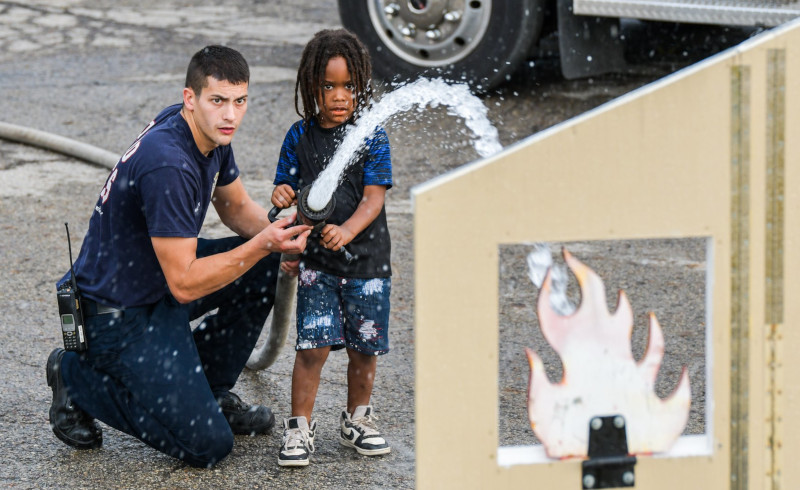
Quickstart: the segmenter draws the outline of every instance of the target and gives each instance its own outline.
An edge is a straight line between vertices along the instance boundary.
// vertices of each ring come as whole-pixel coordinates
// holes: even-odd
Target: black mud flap
[[[618,18],[573,15],[573,0],[557,0],[557,10],[560,60],[562,75],[567,79],[575,79],[604,74],[624,71],[627,66],[624,57],[624,46],[620,36],[620,23]]]

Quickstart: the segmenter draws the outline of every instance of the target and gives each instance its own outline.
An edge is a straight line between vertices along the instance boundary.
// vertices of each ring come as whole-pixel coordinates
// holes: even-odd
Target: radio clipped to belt
[[[81,352],[87,350],[88,346],[85,333],[83,312],[81,306],[80,296],[74,271],[71,248],[71,243],[69,234],[68,223],[65,223],[67,234],[70,263],[70,280],[59,288],[57,292],[57,298],[64,346],[67,351],[74,351]]]

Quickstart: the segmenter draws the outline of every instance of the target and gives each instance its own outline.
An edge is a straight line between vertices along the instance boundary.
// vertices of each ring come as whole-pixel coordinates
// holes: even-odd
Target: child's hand
[[[282,209],[287,208],[296,203],[296,196],[294,191],[290,185],[286,184],[280,184],[274,188],[271,198],[271,202],[274,206]]]
[[[321,231],[321,241],[322,246],[333,251],[337,251],[348,244],[354,238],[354,234],[344,227],[331,224],[327,224]]]

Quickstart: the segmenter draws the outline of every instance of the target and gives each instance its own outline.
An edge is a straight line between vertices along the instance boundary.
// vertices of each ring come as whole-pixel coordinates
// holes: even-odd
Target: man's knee
[[[234,437],[230,428],[226,422],[224,427],[206,430],[202,434],[198,433],[192,443],[179,448],[175,456],[193,466],[203,468],[208,468],[214,465],[226,457],[232,450],[234,442]]]

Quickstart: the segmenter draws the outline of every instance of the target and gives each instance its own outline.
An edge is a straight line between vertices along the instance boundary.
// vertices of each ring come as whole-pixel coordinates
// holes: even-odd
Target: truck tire
[[[544,12],[544,0],[338,0],[339,12],[343,26],[356,34],[368,48],[372,56],[374,75],[391,82],[410,80],[420,76],[441,77],[450,81],[465,81],[478,91],[486,91],[505,81],[518,66],[540,34]]]

